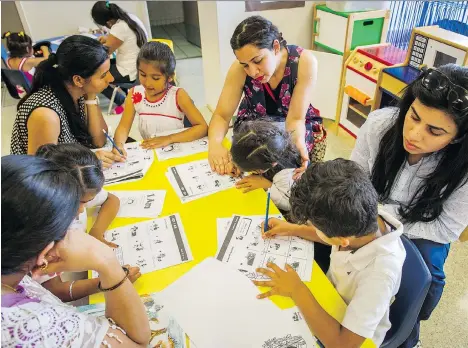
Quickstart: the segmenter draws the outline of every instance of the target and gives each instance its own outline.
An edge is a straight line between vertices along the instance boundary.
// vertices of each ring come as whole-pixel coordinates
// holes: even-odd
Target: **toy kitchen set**
[[[462,66],[468,66],[468,37],[443,29],[437,26],[427,26],[413,29],[407,55],[404,63],[400,65],[384,69],[380,77],[372,110],[392,105],[396,105],[399,99],[400,93],[404,88],[417,79],[421,72],[421,66],[425,66],[429,68],[436,68],[446,64],[452,63]]]
[[[462,65],[468,65],[468,37],[442,29],[437,26],[415,28],[413,29],[408,51],[404,51],[388,44],[358,47],[351,55],[346,62],[346,73],[342,81],[340,94],[342,101],[338,104],[339,122],[340,126],[355,136],[371,111],[384,107],[396,105],[399,99],[400,92],[409,84],[418,78],[421,73],[420,66],[436,67],[451,63]]]
[[[376,44],[378,45],[365,46],[359,47],[353,51],[345,63],[346,69],[341,86],[340,92],[341,100],[339,101],[337,110],[340,126],[354,136],[356,136],[358,130],[362,125],[373,108],[375,95],[380,74],[383,69],[404,62],[406,54],[406,52],[389,44]]]

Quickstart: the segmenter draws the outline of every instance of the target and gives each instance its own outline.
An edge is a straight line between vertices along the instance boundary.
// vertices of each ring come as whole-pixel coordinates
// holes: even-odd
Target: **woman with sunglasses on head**
[[[443,269],[450,247],[450,243],[459,239],[463,231],[467,234],[468,215],[468,68],[451,64],[435,69],[426,69],[417,80],[407,87],[397,108],[386,108],[373,112],[360,130],[351,159],[362,165],[369,174],[386,210],[394,215],[404,223],[404,232],[414,243],[421,253],[432,275],[432,282],[427,296],[419,314],[419,319],[410,336],[401,347],[413,347],[418,345],[420,320],[427,320],[440,300],[445,283],[445,275]]]

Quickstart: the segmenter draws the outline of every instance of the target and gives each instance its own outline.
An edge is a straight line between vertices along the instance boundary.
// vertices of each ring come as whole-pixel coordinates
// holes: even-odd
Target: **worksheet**
[[[207,159],[203,160],[195,161],[180,165],[171,167],[169,167],[167,175],[170,182],[174,188],[177,194],[181,199],[198,197],[228,189],[234,186],[238,178],[234,178],[227,175],[222,176],[212,171]]]
[[[120,246],[114,250],[121,265],[128,264],[134,266],[139,266],[142,274],[162,269],[190,261],[193,259],[190,247],[187,241],[182,223],[179,214],[176,214],[161,218],[138,223],[106,231],[105,235],[105,239]]]
[[[142,217],[155,218],[159,216],[163,208],[166,191],[164,190],[142,190],[138,191],[108,191],[117,196],[120,201],[120,208],[117,217]]]
[[[314,253],[314,246],[312,242],[296,237],[279,237],[268,239],[263,239],[261,235],[261,224],[265,218],[264,216],[244,216],[234,215],[223,243],[217,254],[217,259],[235,267],[249,278],[258,280],[267,279],[264,275],[257,273],[256,269],[260,267],[265,269],[268,262],[273,262],[284,270],[286,263],[293,267],[303,281],[310,281],[313,263]]]
[[[212,258],[207,258],[167,287],[160,293],[162,302],[167,310],[179,324],[197,347],[210,348],[238,348],[242,347],[257,348],[311,348],[316,346],[310,334],[303,335],[288,313],[280,309],[272,301],[256,299],[259,290],[251,281],[229,266]]]
[[[143,178],[150,167],[154,160],[154,154],[153,150],[146,150],[140,147],[138,142],[125,144],[124,146],[127,152],[127,157],[125,162],[116,162],[109,168],[104,168],[103,171],[105,179],[105,185],[121,182],[125,182],[132,181]]]
[[[165,147],[156,149],[155,150],[159,161],[162,161],[174,158],[178,158],[187,156],[199,153],[208,151],[208,140],[207,136],[202,138],[191,142],[178,143],[174,143]],[[187,129],[179,129],[175,130],[157,133],[151,136],[154,137],[164,136],[181,132]]]
[[[150,343],[149,343],[148,347],[155,347],[161,340],[164,345],[160,347],[187,348],[185,332],[182,329],[174,319],[164,308],[164,306],[159,299],[157,292],[149,295],[142,295],[141,299],[145,307],[148,317],[151,333]],[[105,318],[105,305],[103,302],[98,304],[87,305],[77,307],[77,310],[82,313],[96,317]]]

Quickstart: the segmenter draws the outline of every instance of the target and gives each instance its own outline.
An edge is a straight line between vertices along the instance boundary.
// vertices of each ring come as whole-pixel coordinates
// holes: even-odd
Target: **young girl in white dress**
[[[142,148],[151,149],[164,147],[173,143],[194,141],[207,135],[208,127],[201,113],[196,107],[187,92],[182,88],[174,86],[174,80],[176,61],[173,53],[168,45],[158,42],[148,42],[142,47],[137,60],[138,75],[141,85],[135,86],[129,93],[125,102],[125,110],[115,133],[114,140],[118,147],[125,153],[123,145],[127,139],[136,115],[138,116],[138,124],[140,133],[143,139]],[[184,128],[184,121],[185,117],[192,126],[178,133],[166,134],[169,132]]]

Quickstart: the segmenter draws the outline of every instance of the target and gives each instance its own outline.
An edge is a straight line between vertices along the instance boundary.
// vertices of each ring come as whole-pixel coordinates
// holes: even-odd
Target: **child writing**
[[[177,142],[190,142],[206,136],[208,127],[202,115],[185,90],[173,85],[176,63],[175,56],[168,45],[158,42],[148,42],[142,46],[137,59],[137,65],[140,85],[133,88],[128,95],[125,102],[125,110],[121,120],[115,132],[114,139],[121,151],[126,155],[123,145],[127,139],[136,114],[138,118],[139,131],[143,139],[142,147],[148,149],[161,148]],[[184,128],[184,117],[188,118],[193,127],[174,134],[157,136],[157,133],[172,131]]]
[[[82,191],[82,196],[80,200],[79,215],[76,221],[72,224],[71,228],[86,231],[87,219],[86,208],[97,206],[101,206],[99,213],[93,226],[90,230],[89,234],[104,243],[113,248],[118,246],[109,242],[104,239],[104,233],[118,212],[120,204],[118,197],[102,189],[104,182],[101,163],[93,152],[80,144],[67,143],[65,144],[45,144],[38,148],[36,156],[47,159],[70,170],[80,184]],[[54,275],[44,275],[37,280],[47,289],[63,301],[73,301],[90,295],[99,292],[98,287],[99,279],[88,279],[78,280],[74,282],[64,282],[58,277]],[[138,267],[126,267],[130,270],[129,277],[132,282],[136,281],[141,275]]]
[[[278,127],[272,122],[256,120],[258,121],[246,121],[240,124],[235,130],[231,150],[232,159],[237,169],[246,172],[251,172],[252,174],[240,180],[236,185],[237,189],[242,189],[244,193],[260,188],[265,189],[271,188],[271,199],[279,209],[286,211],[290,210],[289,198],[291,187],[294,181],[293,177],[295,169],[301,166],[300,155],[293,144],[287,131]]]
[[[287,265],[284,271],[274,264],[268,263],[269,269],[259,269],[258,271],[269,277],[270,281],[256,281],[255,285],[271,287],[269,291],[257,296],[261,298],[278,295],[291,297],[301,311],[310,329],[322,342],[326,347],[360,347],[366,338],[371,338],[377,347],[381,345],[391,325],[389,318],[389,310],[392,299],[397,293],[399,289],[403,264],[406,256],[405,249],[400,238],[403,231],[403,225],[391,215],[378,208],[378,196],[370,180],[361,167],[353,161],[338,159],[332,161],[316,163],[310,166],[292,189],[290,201],[292,214],[296,220],[305,225],[294,225],[284,221],[278,226],[279,219],[271,219],[268,223],[272,229],[265,233],[266,238],[275,235],[292,235],[332,245],[331,263],[327,275],[348,306],[341,324],[327,313],[316,300],[314,296],[292,268]]]
[[[22,71],[30,82],[32,82],[35,69],[40,63],[48,58],[50,54],[48,46],[41,46],[40,48],[43,54],[43,57],[35,57],[32,45],[32,41],[30,37],[22,31],[16,33],[12,33],[8,31],[2,35],[2,39],[6,39],[6,45],[9,52],[9,57],[5,63],[9,69],[18,70]],[[17,86],[18,94],[21,97],[25,92],[21,86]]]
[[[104,184],[104,177],[101,163],[93,152],[89,149],[79,144],[71,143],[65,144],[48,144],[40,146],[36,152],[36,156],[45,158],[67,168],[72,171],[81,184],[83,194],[80,201],[80,214],[76,221],[85,231],[87,224],[87,217],[86,208],[101,206],[94,225],[90,229],[89,234],[104,243],[113,248],[118,247],[113,243],[107,242],[104,238],[104,234],[107,229],[119,211],[120,203],[118,197],[108,192],[102,188]]]

